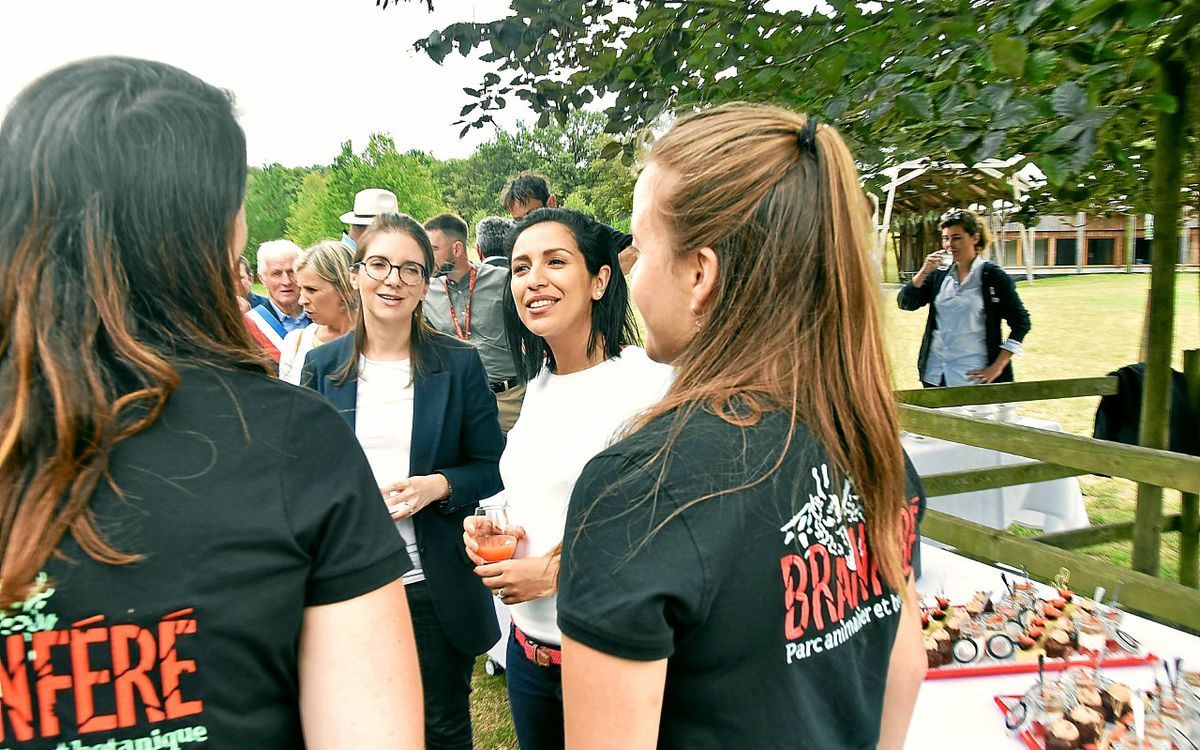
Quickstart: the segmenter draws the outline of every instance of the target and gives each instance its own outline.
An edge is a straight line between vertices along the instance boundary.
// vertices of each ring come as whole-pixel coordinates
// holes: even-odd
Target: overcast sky
[[[487,65],[452,54],[441,67],[412,49],[413,40],[461,19],[491,21],[506,14],[508,0],[438,0],[431,15],[421,2],[406,1],[382,10],[371,0],[113,0],[53,3],[47,0],[0,0],[0,24],[5,40],[0,46],[0,99],[5,109],[21,89],[40,75],[67,62],[91,56],[117,54],[155,59],[179,66],[209,82],[234,91],[247,140],[249,161],[252,166],[277,162],[291,166],[330,162],[346,138],[361,150],[370,131],[390,131],[400,149],[418,148],[443,158],[467,155],[493,131],[475,129],[462,141],[453,122],[467,99],[461,87],[477,85]],[[534,119],[519,100],[509,99],[510,106],[500,118],[503,127],[512,127],[518,119]]]

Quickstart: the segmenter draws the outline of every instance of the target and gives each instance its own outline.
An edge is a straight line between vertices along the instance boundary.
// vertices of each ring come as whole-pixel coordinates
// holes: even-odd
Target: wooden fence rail
[[[897,391],[896,395],[900,403],[928,407],[942,407],[1005,403],[1078,397],[1111,395],[1117,393],[1117,378],[1109,376],[1098,377],[991,384],[966,387],[919,389]]]
[[[1182,626],[1194,632],[1200,631],[1200,591],[1087,556],[1019,537],[936,511],[928,510],[922,523],[921,534],[954,547],[956,552],[988,564],[1000,563],[1023,568],[1033,577],[1046,581],[1052,581],[1060,568],[1067,568],[1071,574],[1070,585],[1076,591],[1089,595],[1099,585],[1112,592],[1116,584],[1123,583],[1121,598],[1122,608]]]
[[[976,419],[903,403],[900,407],[900,421],[903,429],[920,434],[1040,460],[1077,470],[1084,473],[1116,476],[1155,486],[1172,488],[1191,493],[1200,493],[1200,459],[1175,453],[1018,425]]]

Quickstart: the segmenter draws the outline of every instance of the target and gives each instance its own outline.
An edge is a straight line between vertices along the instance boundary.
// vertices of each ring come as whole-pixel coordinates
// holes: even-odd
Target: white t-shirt
[[[412,437],[414,402],[414,392],[410,360],[378,361],[360,357],[360,367],[357,386],[355,433],[372,469],[377,485],[383,486],[408,478]],[[414,568],[403,576],[405,585],[424,580],[412,518],[407,518],[396,522],[396,527],[403,539]]]
[[[507,437],[507,444],[499,464],[510,522],[522,526],[527,535],[519,542],[515,558],[542,556],[562,542],[567,506],[575,483],[587,462],[616,439],[629,420],[663,398],[673,378],[673,368],[651,361],[640,347],[626,347],[621,355],[579,372],[557,376],[545,369],[528,384],[519,418]],[[561,634],[557,626],[557,595],[510,606],[510,612],[517,627],[537,641],[550,644],[561,644]]]
[[[303,328],[296,329],[288,333],[285,337],[280,352],[281,356],[280,360],[279,375],[281,380],[299,386],[306,354],[320,344],[316,339],[318,324],[313,323]]]

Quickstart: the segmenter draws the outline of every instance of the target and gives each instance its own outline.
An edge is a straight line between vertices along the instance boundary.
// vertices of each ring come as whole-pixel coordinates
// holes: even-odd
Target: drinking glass
[[[517,539],[509,522],[505,505],[496,507],[477,508],[474,514],[477,520],[473,536],[478,546],[476,554],[489,562],[498,562],[512,558],[515,554]]]

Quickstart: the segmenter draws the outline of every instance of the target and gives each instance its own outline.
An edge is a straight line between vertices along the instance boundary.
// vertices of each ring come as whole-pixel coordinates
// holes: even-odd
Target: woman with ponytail
[[[868,208],[851,156],[836,129],[774,107],[729,106],[685,117],[653,145],[634,194],[633,241],[640,255],[632,275],[632,292],[645,321],[647,354],[676,368],[677,376],[665,398],[637,421],[628,435],[590,461],[572,492],[562,552],[559,601],[567,743],[574,748],[623,747],[900,748],[925,666],[911,567],[922,500],[919,482],[904,458],[884,350]]]
[[[401,576],[408,563],[350,431],[323,399],[275,380],[240,318],[234,262],[245,245],[246,146],[228,94],[177,68],[140,59],[100,58],[67,65],[36,80],[14,100],[0,128],[0,636],[4,638],[3,742],[29,750],[63,747],[208,745],[264,748],[423,747],[417,662]]]

